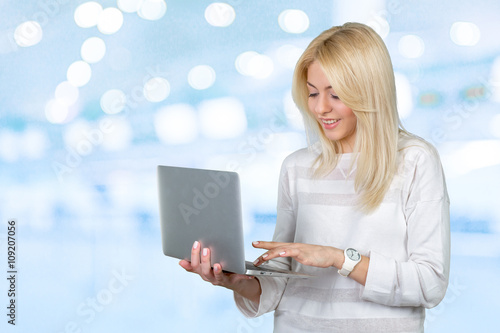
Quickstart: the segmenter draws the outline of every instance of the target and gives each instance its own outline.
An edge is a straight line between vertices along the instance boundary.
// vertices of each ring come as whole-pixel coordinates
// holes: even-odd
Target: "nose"
[[[319,115],[323,115],[332,111],[332,107],[327,98],[326,94],[320,94],[317,99],[317,103],[316,103],[314,111]]]

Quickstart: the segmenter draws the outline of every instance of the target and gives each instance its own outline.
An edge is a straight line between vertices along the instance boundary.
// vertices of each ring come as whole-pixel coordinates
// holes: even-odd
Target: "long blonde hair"
[[[400,131],[406,132],[401,125],[397,110],[395,80],[391,60],[385,44],[376,32],[368,26],[358,23],[347,23],[342,26],[333,27],[323,32],[311,42],[298,61],[294,73],[292,87],[292,96],[303,116],[309,138],[316,137],[321,145],[321,153],[316,161],[315,176],[326,175],[335,168],[342,150],[340,142],[330,140],[326,136],[308,106],[307,71],[312,62],[317,61],[340,99],[347,107],[351,108],[357,119],[355,144],[353,151],[357,157],[357,170],[355,178],[355,188],[360,195],[362,211],[371,212],[379,206],[388,190],[397,168],[397,156],[398,136]]]

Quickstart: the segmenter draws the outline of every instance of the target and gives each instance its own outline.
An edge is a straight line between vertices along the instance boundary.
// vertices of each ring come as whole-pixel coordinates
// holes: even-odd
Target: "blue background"
[[[253,259],[260,253],[250,247],[251,240],[272,238],[275,218],[276,187],[280,163],[287,154],[307,145],[298,113],[290,104],[290,89],[295,55],[323,30],[350,20],[370,24],[384,36],[398,79],[398,90],[404,127],[434,144],[441,154],[451,201],[452,259],[449,292],[439,306],[427,312],[426,332],[495,332],[498,326],[500,255],[500,39],[500,2],[496,1],[285,1],[228,1],[236,17],[227,27],[212,26],[204,16],[210,1],[164,1],[167,9],[163,16],[151,21],[135,13],[123,12],[123,25],[114,33],[103,34],[97,27],[82,28],[75,23],[76,8],[85,1],[0,1],[0,222],[1,268],[7,275],[7,219],[17,219],[17,327],[7,324],[8,285],[4,277],[0,285],[1,328],[21,332],[195,332],[272,332],[272,315],[248,321],[235,308],[231,293],[184,272],[174,259],[162,256],[156,185],[156,166],[160,164],[219,169],[237,169],[242,179],[247,259]],[[46,116],[58,85],[67,80],[67,70],[73,62],[82,60],[81,46],[90,37],[100,37],[107,47],[103,58],[90,65],[92,76],[88,82],[78,88],[78,97],[55,124]],[[264,78],[243,75],[236,66],[239,54],[254,50],[271,66]],[[15,29],[25,21],[37,21],[44,35],[34,46],[20,47],[15,38]],[[310,24],[299,33],[286,32],[279,23],[280,14],[289,8],[303,11]],[[154,76],[168,80],[169,95],[160,101],[149,101],[144,92],[144,84]],[[204,89],[194,89],[188,78],[190,70],[199,65],[211,66],[216,79]],[[105,114],[101,97],[111,89],[119,89],[126,98],[124,109],[116,114]],[[457,22],[470,22],[474,28],[461,33],[462,42],[472,30],[472,45],[456,45],[452,25]],[[179,118],[180,133],[175,131],[176,123],[162,124],[162,114]],[[100,1],[103,8],[117,7],[117,1]],[[223,105],[227,97],[238,113]],[[168,139],[161,137],[167,129],[175,133]],[[215,16],[225,18],[225,10]],[[403,40],[413,41],[406,47]]]

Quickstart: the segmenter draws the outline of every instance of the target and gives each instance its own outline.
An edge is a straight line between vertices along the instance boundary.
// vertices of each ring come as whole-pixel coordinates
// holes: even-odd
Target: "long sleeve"
[[[443,173],[437,152],[423,140],[412,136],[400,136],[398,157],[398,170],[382,203],[373,213],[365,214],[359,210],[352,159],[353,154],[342,154],[335,170],[319,179],[315,177],[311,167],[317,159],[317,152],[312,150],[299,150],[286,159],[281,171],[278,201],[278,214],[274,240],[331,246],[343,249],[353,246],[370,259],[365,287],[351,279],[342,277],[333,268],[323,269],[302,265],[294,261],[280,261],[273,264],[314,275],[312,279],[292,279],[261,278],[262,293],[259,304],[236,297],[238,308],[247,316],[252,317],[275,310],[275,332],[321,332],[332,331],[423,332],[425,314],[424,307],[434,307],[444,297],[448,283],[450,251],[449,218],[449,202]]]
[[[414,161],[414,167],[409,174],[408,188],[404,193],[408,194],[404,211],[407,227],[407,261],[398,261],[389,255],[371,251],[369,268],[366,283],[361,296],[363,300],[391,306],[420,306],[431,308],[437,305],[444,297],[448,283],[450,259],[449,201],[441,165],[437,154],[431,146],[427,149],[413,149],[406,158]]]
[[[247,317],[256,317],[268,312],[275,310],[279,303],[286,286],[288,278],[278,277],[258,277],[262,291],[259,304],[252,302],[236,293],[234,293],[235,302],[239,310]],[[273,241],[280,242],[293,242],[295,233],[295,216],[292,198],[290,192],[290,186],[288,174],[285,161],[281,169],[278,192],[277,218]],[[285,270],[291,270],[291,258],[277,258],[266,264],[270,267]]]

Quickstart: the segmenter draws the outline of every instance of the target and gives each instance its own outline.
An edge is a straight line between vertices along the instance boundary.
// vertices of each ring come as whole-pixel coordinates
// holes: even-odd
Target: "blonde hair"
[[[317,138],[321,147],[321,152],[316,161],[317,168],[314,172],[316,176],[326,175],[336,167],[338,160],[338,154],[342,154],[342,146],[339,142],[328,139],[308,106],[307,71],[312,62],[317,61],[342,102],[352,110],[357,119],[355,145],[352,150],[357,158],[357,170],[355,178],[355,189],[360,195],[360,205],[363,211],[371,212],[379,206],[389,188],[397,167],[398,136],[400,131],[407,133],[401,126],[397,110],[394,74],[390,56],[384,43],[377,33],[368,26],[357,23],[347,23],[342,26],[333,27],[323,32],[311,42],[298,61],[293,75],[292,96],[303,116],[308,136],[309,144],[312,145],[313,138]]]

